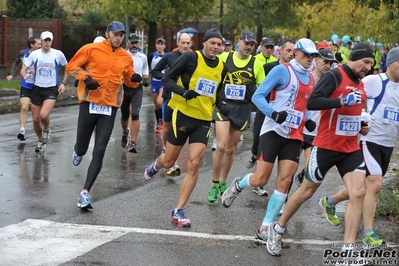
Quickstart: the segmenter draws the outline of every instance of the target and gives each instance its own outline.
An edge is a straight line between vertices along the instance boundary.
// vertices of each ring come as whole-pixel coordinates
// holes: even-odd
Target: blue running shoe
[[[92,206],[91,198],[88,192],[84,191],[83,191],[79,194],[77,206],[82,209],[90,209],[94,208]]]
[[[82,161],[83,160],[83,156],[78,156],[74,151],[72,158],[72,163],[74,166],[78,166]]]
[[[172,211],[172,215],[171,222],[176,224],[181,227],[190,227],[191,225],[191,221],[187,218],[185,217],[183,209],[179,208],[181,209],[174,210]]]
[[[156,159],[151,165],[146,168],[143,175],[143,179],[146,181],[147,181],[151,180],[158,171],[157,169],[156,171],[154,167],[157,161]]]

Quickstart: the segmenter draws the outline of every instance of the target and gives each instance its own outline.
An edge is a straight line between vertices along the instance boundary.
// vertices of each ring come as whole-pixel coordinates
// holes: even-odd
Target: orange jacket
[[[133,58],[121,47],[113,51],[109,40],[97,43],[91,43],[81,47],[67,64],[66,71],[69,75],[73,75],[79,81],[77,90],[79,102],[87,101],[88,102],[93,102],[99,105],[118,107],[121,105],[123,94],[122,84],[123,82],[128,86],[132,88],[137,88],[139,83],[130,81],[131,77],[134,73]],[[95,90],[87,90],[85,87],[84,79],[89,75],[101,86]]]

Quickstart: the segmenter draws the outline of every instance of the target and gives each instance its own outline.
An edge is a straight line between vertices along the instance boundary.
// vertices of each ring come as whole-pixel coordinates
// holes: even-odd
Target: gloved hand
[[[133,74],[131,78],[131,82],[141,82],[142,81],[142,77],[138,74],[137,73]]]
[[[316,126],[316,122],[310,119],[306,121],[305,124],[306,129],[310,132],[313,132],[315,130]]]
[[[186,90],[183,95],[182,95],[185,99],[190,100],[197,97],[198,95],[199,97],[199,94],[193,90]]]
[[[346,106],[351,106],[361,104],[361,95],[360,91],[356,91],[351,91],[350,93],[343,97],[342,98],[345,107]]]
[[[147,78],[143,78],[142,84],[144,87],[148,87],[149,85],[148,79]]]
[[[288,115],[286,111],[276,112],[275,110],[272,114],[272,119],[279,124],[282,124],[285,120],[287,116]]]
[[[219,104],[218,107],[220,111],[224,116],[228,116],[229,114],[229,110],[225,102],[223,102]]]
[[[101,86],[96,82],[96,81],[91,78],[91,76],[87,76],[84,80],[85,85],[88,90],[95,90],[99,87]]]

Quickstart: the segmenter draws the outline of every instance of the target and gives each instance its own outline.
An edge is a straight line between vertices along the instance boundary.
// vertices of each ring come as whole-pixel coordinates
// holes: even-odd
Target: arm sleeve
[[[190,61],[193,60],[194,55],[196,59],[192,62],[197,62],[197,54],[195,53],[186,53],[181,56],[177,59],[175,63],[167,72],[164,76],[162,80],[162,83],[166,89],[167,89],[182,96],[185,93],[186,89],[176,84],[177,79],[181,74],[181,73],[185,72],[188,66]]]
[[[283,88],[288,84],[289,78],[289,73],[287,68],[283,65],[279,65],[274,67],[259,86],[252,97],[252,101],[261,112],[271,118],[272,114],[275,110],[270,106],[265,97],[274,89],[279,89]]]
[[[143,62],[143,76],[146,75],[148,76],[149,74],[149,67],[147,58],[145,55]]]
[[[371,75],[364,77],[362,80],[364,84],[364,87],[367,98],[374,98],[378,97],[381,93],[382,89],[382,81],[379,75]]]
[[[86,71],[82,68],[87,64],[91,57],[91,56],[88,49],[87,50],[87,46],[82,46],[76,53],[69,62],[66,67],[66,72],[70,75],[74,76],[74,78],[80,80],[85,80],[83,79],[90,74]]]
[[[22,61],[21,62],[21,58],[23,58],[25,53],[25,50],[21,50],[19,54],[19,56],[13,63],[12,67],[10,71],[10,75],[14,76],[15,73],[18,66]]]
[[[318,82],[312,93],[309,98],[307,104],[307,108],[310,110],[320,110],[337,108],[341,108],[341,98],[330,99],[328,98],[331,94],[337,87],[340,83],[342,79],[338,69],[333,69],[333,70],[326,72]]]
[[[166,67],[167,66],[168,54],[167,54],[161,58],[161,59],[151,71],[152,77],[156,78],[157,79],[161,79],[165,76],[164,75],[162,72]]]

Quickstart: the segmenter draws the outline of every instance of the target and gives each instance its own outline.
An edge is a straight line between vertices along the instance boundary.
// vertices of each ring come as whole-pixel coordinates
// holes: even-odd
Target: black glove
[[[101,86],[89,76],[87,76],[84,80],[85,85],[88,90],[95,90],[99,87]]]
[[[272,119],[279,124],[282,124],[285,120],[287,116],[287,112],[285,111],[278,112],[274,111],[272,114]]]
[[[143,78],[142,84],[144,87],[148,87],[149,85],[148,79],[147,78]]]
[[[137,73],[133,74],[131,78],[131,82],[141,82],[142,81],[142,77],[138,74]]]
[[[305,124],[306,129],[310,132],[313,132],[315,130],[316,126],[316,122],[310,119],[306,121]]]
[[[218,105],[218,107],[220,111],[224,116],[228,116],[229,114],[229,110],[225,102],[222,102],[222,103]]]
[[[182,95],[185,99],[190,100],[197,97],[198,95],[199,97],[199,94],[193,90],[186,90],[183,95]]]
[[[77,78],[74,83],[74,87],[78,87],[79,80]]]
[[[361,121],[361,127],[368,126],[368,122],[366,121]]]

